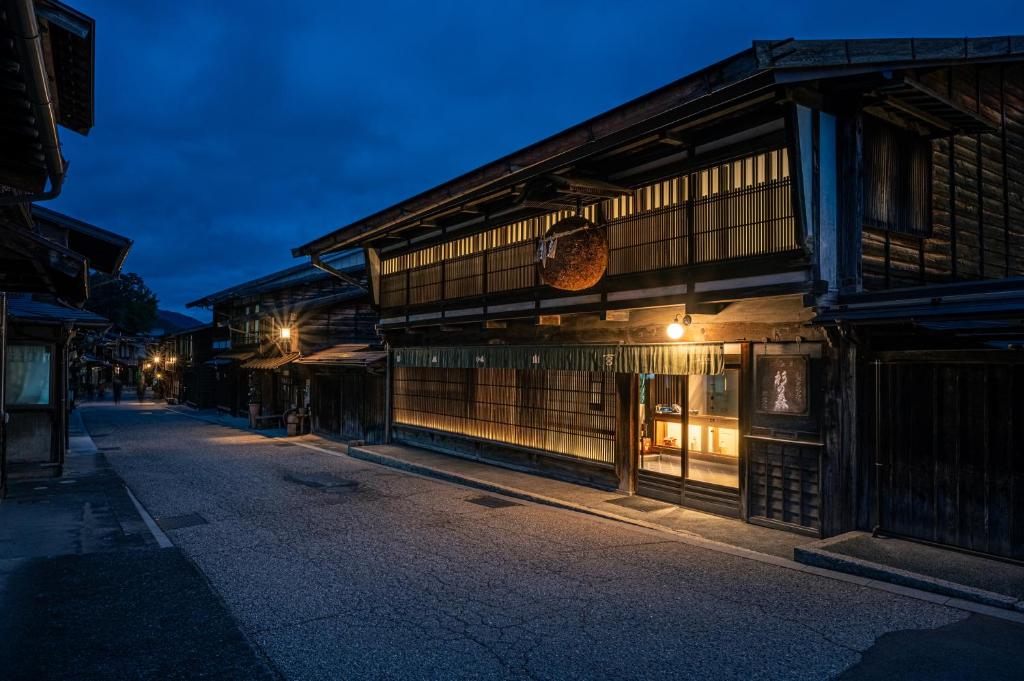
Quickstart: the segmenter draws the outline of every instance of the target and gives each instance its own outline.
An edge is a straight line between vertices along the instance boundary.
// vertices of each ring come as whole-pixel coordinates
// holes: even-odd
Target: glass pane
[[[738,422],[739,404],[739,369],[727,369],[723,374],[715,376],[690,376],[688,382],[687,457],[687,479],[730,487],[738,487],[738,458],[739,436]]]
[[[51,355],[49,346],[33,345],[8,345],[7,350],[6,381],[5,385],[6,401],[8,405],[47,405],[50,401]]]
[[[640,376],[641,433],[640,454],[640,465],[641,469],[678,477],[682,475],[683,415],[685,376],[663,376],[650,374]]]

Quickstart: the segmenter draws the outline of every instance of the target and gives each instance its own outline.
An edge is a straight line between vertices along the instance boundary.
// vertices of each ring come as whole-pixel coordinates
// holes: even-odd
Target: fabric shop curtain
[[[421,347],[397,348],[393,350],[395,367],[472,368],[497,368],[634,373],[685,375],[715,375],[723,373],[725,365],[723,347],[721,343],[678,343],[672,344],[622,345],[579,345],[515,346],[498,345],[459,347]]]

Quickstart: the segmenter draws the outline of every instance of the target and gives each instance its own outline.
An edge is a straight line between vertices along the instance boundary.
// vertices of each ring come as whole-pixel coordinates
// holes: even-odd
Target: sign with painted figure
[[[808,385],[807,381],[808,365],[807,357],[803,355],[758,355],[757,362],[758,411],[769,414],[798,415],[806,414],[808,409]]]

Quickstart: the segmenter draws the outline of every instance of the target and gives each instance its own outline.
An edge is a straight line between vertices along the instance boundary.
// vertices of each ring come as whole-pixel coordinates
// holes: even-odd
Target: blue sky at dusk
[[[87,138],[62,129],[65,153],[71,164],[63,196],[47,205],[136,240],[125,269],[141,273],[166,308],[182,312],[188,300],[295,263],[288,249],[746,48],[753,39],[995,35],[1024,32],[1020,4],[1011,1],[958,3],[704,2],[289,2],[69,0],[72,5],[96,19],[96,126]]]

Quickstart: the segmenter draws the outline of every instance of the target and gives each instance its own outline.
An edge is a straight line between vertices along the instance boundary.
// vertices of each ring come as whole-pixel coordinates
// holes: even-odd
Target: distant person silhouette
[[[115,377],[113,381],[112,386],[113,400],[115,405],[119,405],[121,400],[123,389],[123,384],[120,378]]]

